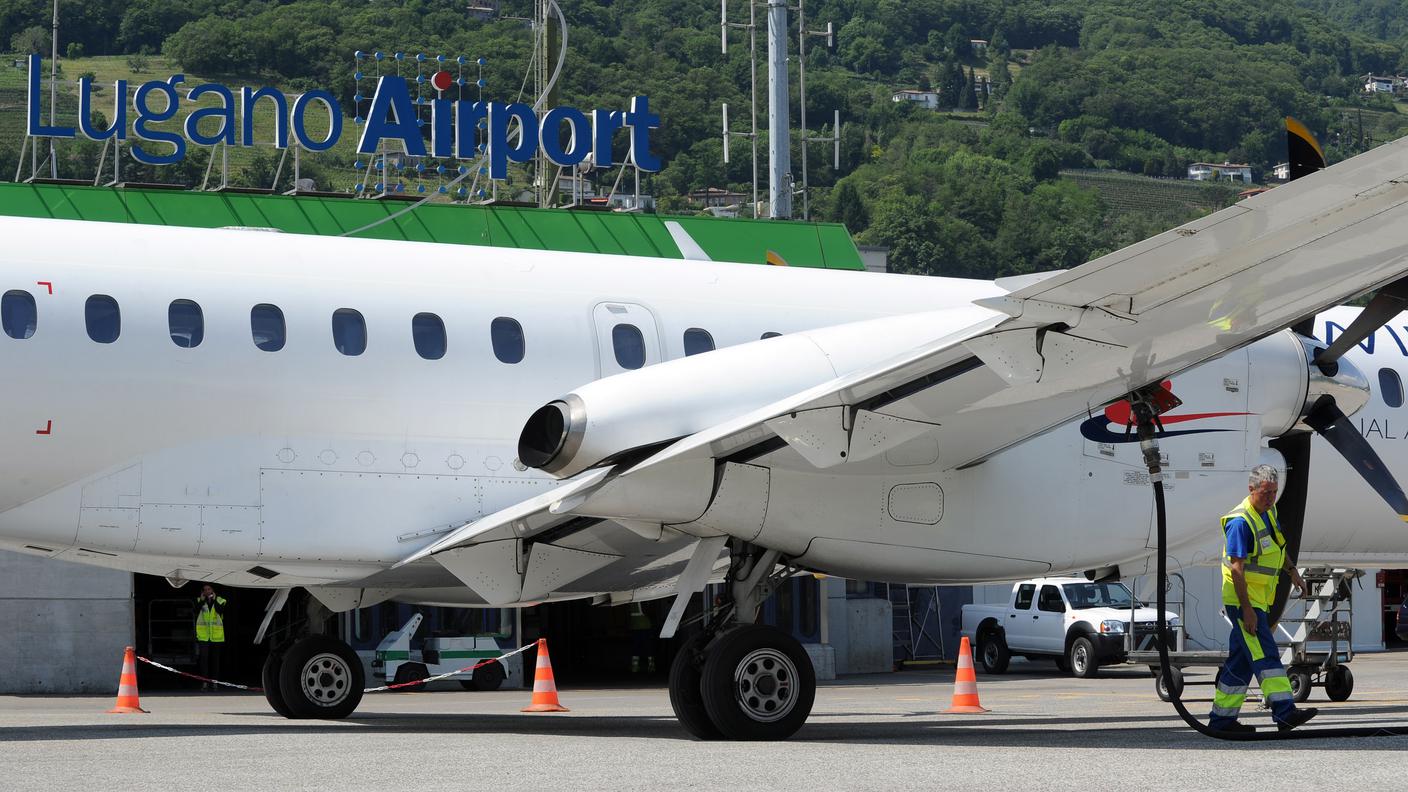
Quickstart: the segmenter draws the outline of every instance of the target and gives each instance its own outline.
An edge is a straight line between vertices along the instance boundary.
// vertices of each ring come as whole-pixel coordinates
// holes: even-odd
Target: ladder
[[[1348,568],[1317,566],[1300,568],[1301,575],[1308,587],[1303,597],[1304,611],[1300,617],[1283,617],[1277,629],[1290,638],[1282,645],[1281,660],[1285,667],[1315,665],[1325,668],[1352,661],[1352,583],[1363,575],[1362,570]],[[1309,652],[1307,646],[1312,643],[1329,643],[1329,651],[1322,656]]]
[[[892,606],[892,629],[894,656],[897,664],[931,662],[946,658],[939,618],[940,596],[938,586],[916,586],[890,584],[888,596]]]

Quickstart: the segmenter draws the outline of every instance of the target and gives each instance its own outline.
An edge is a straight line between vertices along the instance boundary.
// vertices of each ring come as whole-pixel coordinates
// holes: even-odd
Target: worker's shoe
[[[1277,726],[1280,731],[1289,731],[1304,724],[1309,721],[1318,714],[1318,708],[1298,708],[1289,717],[1285,722],[1278,722]]]
[[[1256,727],[1252,725],[1243,723],[1239,721],[1234,721],[1217,728],[1217,731],[1230,734],[1250,734],[1256,732]]]

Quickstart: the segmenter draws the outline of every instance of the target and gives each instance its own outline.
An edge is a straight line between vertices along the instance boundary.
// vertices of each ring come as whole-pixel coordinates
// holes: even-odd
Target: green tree
[[[976,93],[976,80],[974,70],[970,67],[964,81],[964,85],[960,101],[960,108],[968,110],[978,110],[978,101]]]
[[[10,41],[11,50],[18,54],[24,55],[33,54],[46,54],[50,50],[51,42],[50,32],[39,26],[31,26],[13,35]]]
[[[864,231],[869,224],[869,217],[859,192],[851,182],[843,180],[838,186],[834,195],[834,206],[832,214],[833,219],[841,223],[854,235]]]

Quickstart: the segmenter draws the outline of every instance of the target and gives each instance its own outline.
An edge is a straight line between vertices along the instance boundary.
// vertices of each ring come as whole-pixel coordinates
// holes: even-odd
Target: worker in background
[[[195,626],[199,663],[199,674],[208,679],[219,679],[221,658],[225,643],[224,616],[227,600],[217,595],[210,584],[205,584],[196,603],[196,619]],[[214,690],[216,686],[202,682],[202,690]]]
[[[1278,471],[1265,463],[1251,470],[1247,498],[1221,520],[1225,536],[1222,570],[1222,600],[1232,627],[1229,642],[1229,655],[1218,677],[1209,727],[1226,732],[1246,733],[1255,731],[1255,727],[1237,721],[1253,672],[1256,676],[1264,700],[1271,709],[1279,730],[1287,731],[1305,723],[1318,714],[1315,708],[1296,708],[1290,682],[1280,660],[1269,617],[1281,571],[1288,573],[1297,589],[1305,592],[1306,586],[1297,569],[1291,563],[1281,534],[1275,504],[1278,488]]]
[[[639,673],[642,669],[642,657],[646,658],[646,667],[647,673],[655,673],[656,669],[654,653],[653,626],[641,603],[637,602],[632,604],[632,609],[628,624],[632,642],[632,654],[630,668],[632,674]]]

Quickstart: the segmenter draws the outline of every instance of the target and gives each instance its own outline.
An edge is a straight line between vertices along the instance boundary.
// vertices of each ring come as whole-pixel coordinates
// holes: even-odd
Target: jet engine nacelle
[[[537,410],[526,423],[519,440],[519,460],[562,479],[636,451],[688,436],[861,368],[881,362],[992,317],[987,309],[968,307],[870,320],[775,337],[683,358],[593,381]]]

